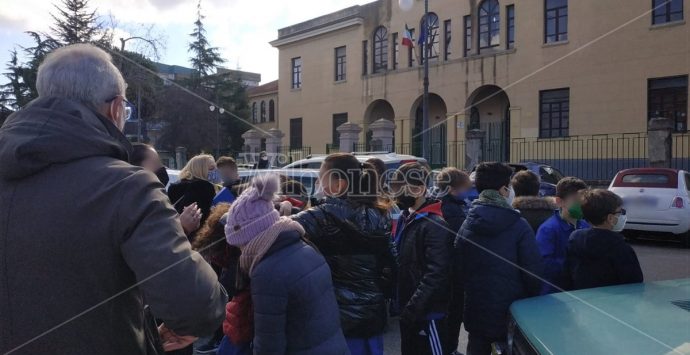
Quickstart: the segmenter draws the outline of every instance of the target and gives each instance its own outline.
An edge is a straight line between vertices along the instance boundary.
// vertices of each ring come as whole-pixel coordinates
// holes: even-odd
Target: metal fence
[[[311,155],[311,146],[295,147],[286,146],[282,146],[278,148],[278,158],[276,164],[280,166],[292,163],[292,162],[307,158],[307,156]]]

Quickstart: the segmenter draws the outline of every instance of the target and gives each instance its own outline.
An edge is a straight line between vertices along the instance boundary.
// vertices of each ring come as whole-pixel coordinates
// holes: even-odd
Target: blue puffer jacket
[[[330,270],[323,257],[311,247],[302,242],[299,232],[283,232],[254,270],[251,276],[251,287],[255,327],[254,354],[336,355],[350,354],[340,326],[339,310],[335,299]]]
[[[489,337],[502,337],[506,335],[508,312],[510,304],[518,299],[534,296],[539,294],[541,284],[540,280],[530,275],[542,275],[542,262],[532,229],[516,210],[482,203],[475,201],[455,241],[456,256],[455,260],[460,262],[461,276],[464,282],[465,296],[465,306],[464,317],[465,327],[469,333]]]

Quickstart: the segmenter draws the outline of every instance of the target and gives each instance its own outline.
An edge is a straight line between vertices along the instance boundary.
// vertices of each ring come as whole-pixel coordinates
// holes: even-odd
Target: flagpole
[[[429,44],[429,39],[431,38],[430,29],[430,22],[428,18],[429,10],[429,4],[428,0],[425,0],[424,15],[425,37],[423,50],[425,51],[423,56],[424,64],[424,76],[423,83],[424,87],[423,102],[422,146],[422,156],[431,166],[430,145],[428,128],[429,130],[429,60],[431,53],[431,47]]]

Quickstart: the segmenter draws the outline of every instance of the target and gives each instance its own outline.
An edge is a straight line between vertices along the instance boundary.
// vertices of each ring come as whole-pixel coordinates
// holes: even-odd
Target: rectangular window
[[[683,0],[653,0],[653,13],[652,22],[654,25],[667,23],[679,21],[683,20]]]
[[[392,61],[393,69],[394,70],[398,68],[399,62],[398,57],[399,59],[399,54],[400,44],[398,40],[398,33],[393,33],[392,35],[393,51],[392,55],[393,55]]]
[[[451,43],[452,35],[451,20],[445,20],[444,23],[444,60],[449,60],[451,53]]]
[[[294,118],[290,120],[290,149],[298,149],[303,146],[302,135],[302,118]]]
[[[507,27],[507,49],[511,49],[515,47],[515,9],[514,5],[510,5],[506,7]]]
[[[362,44],[362,74],[363,76],[368,74],[368,42],[366,39]]]
[[[469,14],[468,16],[464,16],[463,20],[464,24],[464,43],[463,47],[464,51],[464,56],[466,57],[470,55],[472,48],[472,18]]]
[[[342,81],[346,80],[346,46],[335,48],[335,81]]]
[[[549,90],[540,92],[540,138],[548,138],[569,137],[569,87],[563,89]]]
[[[676,132],[686,132],[688,129],[687,115],[688,103],[688,76],[682,76],[651,79],[648,82],[648,119],[659,117],[669,118],[674,121],[674,127]]]
[[[292,87],[293,89],[297,89],[301,88],[302,84],[302,59],[301,57],[297,57],[292,59]]]
[[[568,41],[568,0],[545,0],[545,18],[544,22],[545,36],[545,43],[551,43],[564,41]]]
[[[336,114],[333,114],[332,141],[333,146],[339,146],[340,140],[339,131],[338,133],[337,128],[344,124],[348,122],[348,113],[340,113]]]

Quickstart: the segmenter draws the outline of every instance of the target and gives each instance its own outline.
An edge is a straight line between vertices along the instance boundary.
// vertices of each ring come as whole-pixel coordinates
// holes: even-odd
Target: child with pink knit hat
[[[338,307],[333,289],[330,270],[321,254],[303,241],[304,230],[300,224],[280,215],[275,209],[274,200],[281,183],[277,175],[265,174],[254,178],[250,187],[234,201],[228,213],[225,229],[227,243],[241,249],[240,272],[249,278],[254,314],[254,335],[253,348],[255,355],[265,353],[330,355],[350,354],[341,330]]]

